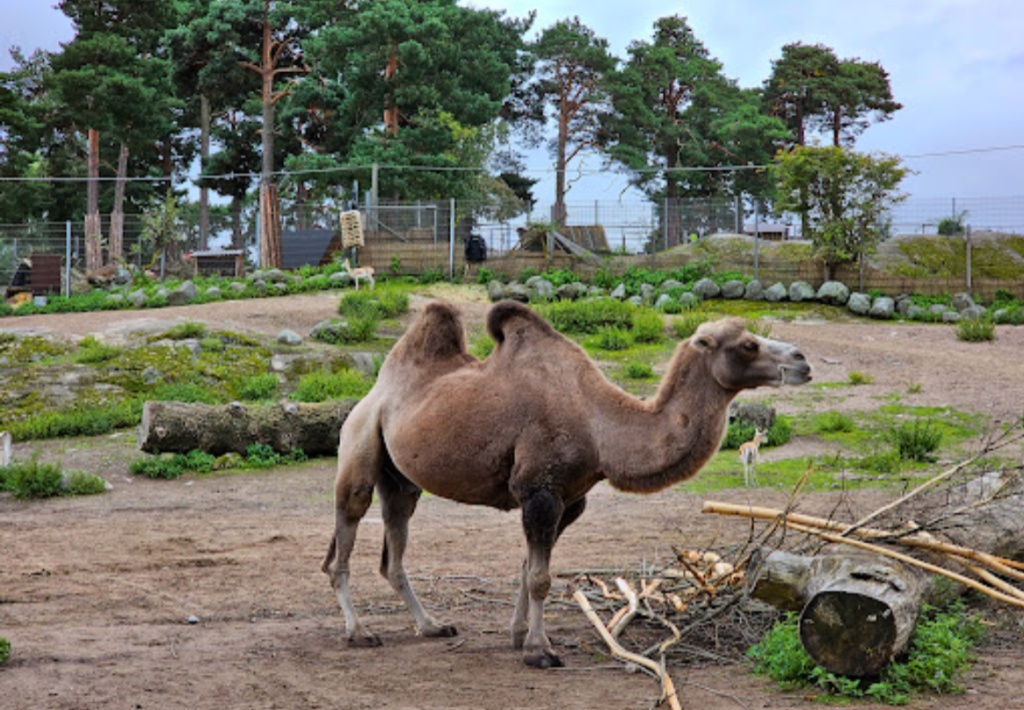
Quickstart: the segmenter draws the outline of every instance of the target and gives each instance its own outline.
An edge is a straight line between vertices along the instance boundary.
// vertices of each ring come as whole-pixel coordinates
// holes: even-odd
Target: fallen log
[[[836,554],[807,557],[776,550],[772,551],[758,550],[751,557],[747,579],[750,595],[784,610],[800,611],[799,628],[801,642],[810,657],[817,663],[832,672],[854,677],[874,676],[906,649],[921,609],[931,590],[930,577],[918,569],[895,560],[866,554]]]
[[[248,446],[255,444],[269,445],[280,454],[299,448],[309,456],[331,456],[336,454],[341,426],[357,400],[347,399],[315,404],[289,402],[268,406],[246,405],[239,403],[224,405],[209,405],[193,403],[148,401],[144,406],[138,441],[140,450],[149,453],[186,453],[193,450],[199,450],[218,456],[232,452],[245,455]]]

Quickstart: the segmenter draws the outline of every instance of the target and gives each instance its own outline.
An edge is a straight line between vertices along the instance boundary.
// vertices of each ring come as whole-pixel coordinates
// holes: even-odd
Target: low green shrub
[[[959,340],[967,342],[989,342],[995,340],[995,322],[986,318],[978,319],[970,318],[966,318],[959,321],[956,326],[956,335]]]
[[[11,646],[9,640],[3,637],[0,637],[0,665],[1,665],[7,662],[10,656]],[[4,315],[1,311],[0,315]]]
[[[187,472],[207,473],[213,470],[215,456],[194,449],[186,454],[179,454],[145,457],[132,461],[129,466],[131,473],[153,479],[175,479]]]
[[[243,378],[237,386],[237,392],[240,400],[253,402],[272,399],[276,396],[279,386],[279,381],[276,375],[269,373],[263,373]]]
[[[929,421],[917,419],[911,422],[905,422],[887,430],[886,436],[897,452],[901,460],[907,461],[930,462],[937,460],[933,454],[941,445],[943,437],[941,431],[933,427]]]
[[[645,307],[636,310],[632,320],[631,329],[633,340],[642,343],[656,343],[661,341],[664,336],[665,324],[661,315],[655,310]]]
[[[84,495],[92,495],[104,493],[107,488],[107,482],[101,477],[94,474],[82,471],[72,471],[64,475],[64,491],[65,495],[77,496]]]
[[[100,435],[116,430],[138,425],[141,419],[143,403],[141,399],[131,399],[115,403],[103,405],[42,411],[24,419],[2,422],[0,426],[9,431],[14,439],[19,441]]]
[[[963,692],[957,681],[973,659],[972,650],[983,638],[984,628],[980,618],[968,612],[959,600],[941,611],[927,605],[911,639],[907,656],[886,666],[877,678],[856,679],[834,674],[816,665],[803,649],[799,638],[798,617],[794,614],[786,615],[762,640],[747,652],[754,665],[754,672],[766,676],[788,688],[799,687],[816,688],[833,696],[849,698],[869,698],[875,701],[893,705],[906,705],[914,694],[925,692],[951,694]]]
[[[819,433],[849,433],[855,431],[856,424],[853,418],[845,414],[834,411],[827,411],[816,417],[812,425],[814,430]]]
[[[625,329],[614,327],[604,327],[599,329],[595,337],[595,346],[601,349],[611,351],[620,351],[625,350],[631,347],[633,343],[630,333]]]
[[[204,352],[222,352],[225,346],[223,341],[219,337],[212,336],[201,338],[200,345]]]
[[[184,380],[186,381],[165,382],[158,385],[148,395],[149,399],[157,401],[172,401],[192,403],[215,404],[222,402],[223,398],[217,391],[204,384],[194,381]]]
[[[649,364],[641,362],[629,362],[625,364],[624,372],[625,376],[630,379],[636,379],[640,380],[653,378],[655,375],[653,368]]]
[[[275,451],[269,444],[252,444],[246,448],[245,460],[247,468],[268,468],[273,466],[304,462],[309,458],[302,449],[294,448],[287,454],[282,455]]]
[[[705,314],[699,313],[694,313],[672,320],[672,327],[677,337],[683,340],[690,338],[703,323],[707,322],[708,318]]]
[[[488,335],[484,333],[480,333],[470,338],[469,347],[469,352],[477,358],[482,360],[487,358],[493,351],[496,344],[494,340]]]
[[[20,500],[55,497],[63,494],[63,472],[59,464],[41,463],[34,457],[24,462],[13,462],[2,470],[2,477],[4,489],[12,493],[14,497]]]
[[[206,326],[202,323],[190,321],[186,321],[175,326],[157,337],[158,339],[184,340],[189,339],[202,339],[206,334]]]
[[[409,297],[407,292],[391,289],[353,291],[347,294],[340,300],[338,308],[339,314],[351,318],[373,314],[379,319],[393,318],[408,311],[409,307]]]
[[[849,384],[856,386],[872,384],[873,380],[872,376],[863,372],[857,371],[851,371],[848,376],[848,380]]]
[[[102,343],[93,336],[87,336],[79,343],[77,351],[74,356],[75,362],[82,364],[99,364],[116,358],[121,354],[122,348],[115,346]]]
[[[541,306],[538,310],[544,318],[548,320],[555,329],[565,334],[586,335],[597,334],[601,329],[608,328],[626,330],[633,326],[633,317],[636,307],[628,303],[609,298],[599,298],[576,301],[559,301]]]
[[[352,369],[345,369],[337,372],[326,370],[313,371],[301,377],[291,398],[301,402],[322,402],[333,399],[350,398],[360,398],[366,395],[372,387],[372,383],[361,371]]]

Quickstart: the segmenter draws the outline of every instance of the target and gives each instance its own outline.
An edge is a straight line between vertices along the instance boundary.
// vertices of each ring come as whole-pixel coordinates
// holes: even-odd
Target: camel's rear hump
[[[490,310],[487,321],[487,330],[492,339],[499,344],[505,342],[512,334],[522,332],[523,329],[532,329],[547,335],[555,335],[556,331],[540,316],[528,307],[515,301],[501,301]]]

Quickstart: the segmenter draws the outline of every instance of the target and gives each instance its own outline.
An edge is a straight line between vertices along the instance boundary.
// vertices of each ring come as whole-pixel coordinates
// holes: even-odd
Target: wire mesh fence
[[[600,257],[604,268],[620,271],[635,265],[661,269],[678,267],[687,260],[677,252],[716,234],[754,234],[774,242],[800,239],[800,219],[795,215],[761,215],[753,205],[734,199],[682,199],[657,201],[600,201],[568,203],[566,224],[553,230],[565,239],[558,244],[537,234],[547,234],[553,226],[550,207],[536,204],[528,211],[511,215],[503,205],[447,200],[359,205],[365,229],[365,244],[355,256],[359,262],[395,273],[419,275],[432,270],[449,277],[469,270],[463,249],[470,234],[481,236],[487,247],[488,268],[510,274],[527,267],[566,267],[585,272],[595,264],[569,256],[566,241]],[[161,274],[182,271],[180,257],[208,244],[214,250],[234,249],[243,251],[252,267],[258,256],[258,218],[253,210],[238,211],[214,223],[205,241],[192,211],[173,222],[172,261],[146,228],[145,215],[127,215],[124,222],[123,252],[117,261]],[[994,232],[1024,236],[1024,196],[1000,198],[911,199],[895,207],[883,222],[887,237]],[[82,222],[34,222],[29,224],[0,225],[0,284],[9,284],[20,263],[35,253],[61,256],[65,273],[84,271],[85,230]],[[304,243],[301,261],[315,265],[329,262],[340,249],[339,215],[354,205],[304,202],[281,205],[282,231],[295,237],[288,244]],[[865,290],[874,288],[889,293],[913,290],[923,293],[1006,288],[1019,291],[1022,286],[977,274],[931,276],[899,276],[853,265],[840,272],[841,279]],[[766,282],[803,280],[816,285],[825,279],[821,264],[805,259],[783,263],[759,261],[755,239],[750,246],[715,266]],[[110,218],[102,221],[103,263],[113,260],[109,250]],[[318,239],[314,249],[303,241]]]

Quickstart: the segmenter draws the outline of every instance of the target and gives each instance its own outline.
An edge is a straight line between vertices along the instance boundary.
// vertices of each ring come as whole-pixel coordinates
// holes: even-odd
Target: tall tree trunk
[[[399,124],[398,107],[392,91],[389,91],[385,99],[384,120],[384,130],[387,135],[396,136],[398,132]],[[388,62],[386,67],[384,76],[386,84],[389,84],[397,71],[397,48],[392,48],[388,58]]]
[[[268,201],[277,192],[273,185],[274,151],[274,113],[273,90],[274,75],[271,28],[269,16],[270,4],[268,0],[263,22],[263,40],[261,66],[262,90],[262,131],[261,138],[262,164],[260,188],[260,237],[261,241],[260,264],[261,268],[276,268],[280,265],[275,260],[274,235],[279,228],[273,221],[278,215],[277,208]]]
[[[556,191],[552,217],[553,221],[560,226],[564,227],[567,219],[567,208],[565,203],[566,183],[566,177],[568,130],[569,117],[564,109],[560,111],[556,151]]]
[[[210,156],[211,114],[210,103],[207,95],[200,95],[200,128],[201,132],[200,141],[201,172],[206,169]],[[199,190],[199,250],[207,250],[209,246],[210,217],[209,202],[209,189],[202,183]]]
[[[122,141],[119,154],[113,207],[111,214],[109,262],[123,261],[124,208],[124,204],[128,165],[129,151],[127,143]]]
[[[296,186],[295,216],[296,224],[298,229],[306,229],[308,224],[307,215],[307,191],[306,184],[300,180]]]
[[[833,147],[840,147],[841,141],[842,107],[837,107],[833,113],[832,125],[833,133]]]
[[[681,243],[681,234],[680,217],[678,209],[679,205],[679,189],[678,184],[672,175],[671,170],[678,166],[674,156],[674,152],[670,150],[667,154],[667,159],[666,187],[663,208],[666,228],[664,248],[668,249]]]
[[[94,129],[88,129],[88,175],[89,179],[87,187],[87,210],[85,222],[85,229],[86,271],[95,271],[102,267],[102,243],[101,222],[99,210],[99,132]]]
[[[242,228],[242,211],[243,207],[241,198],[233,197],[231,205],[232,223],[232,239],[231,243],[232,249],[245,249],[245,237]]]

